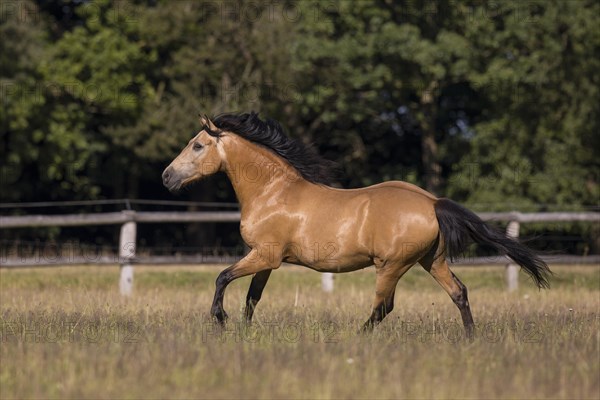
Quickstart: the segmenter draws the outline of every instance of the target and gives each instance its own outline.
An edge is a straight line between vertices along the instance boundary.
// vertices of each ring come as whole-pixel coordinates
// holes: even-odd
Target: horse
[[[369,332],[392,311],[397,283],[410,268],[418,263],[439,283],[459,309],[467,337],[472,338],[474,334],[474,323],[465,286],[449,268],[448,261],[460,256],[472,242],[489,246],[512,259],[530,276],[539,288],[546,288],[551,271],[543,260],[526,246],[497,229],[484,223],[475,213],[447,198],[439,198],[415,185],[400,181],[388,181],[364,188],[342,189],[329,186],[331,175],[331,162],[321,158],[313,148],[287,136],[278,122],[270,119],[263,120],[254,112],[238,114],[221,114],[212,119],[204,115],[200,116],[201,129],[162,173],[162,183],[174,194],[193,182],[218,172],[224,172],[231,182],[240,205],[240,234],[250,250],[246,256],[219,273],[210,315],[223,326],[228,316],[222,306],[225,289],[233,280],[253,274],[247,295],[244,313],[245,321],[250,322],[272,271],[279,268],[283,262],[304,266],[320,272],[346,273],[374,265],[376,274],[375,293],[371,315],[361,328]]]

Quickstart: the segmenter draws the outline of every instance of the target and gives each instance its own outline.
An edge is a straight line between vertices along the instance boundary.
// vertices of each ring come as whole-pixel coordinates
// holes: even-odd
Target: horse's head
[[[217,146],[219,139],[219,130],[206,115],[200,117],[203,128],[196,136],[191,139],[187,145],[163,172],[162,177],[164,186],[168,188],[171,192],[176,192],[183,187],[192,182],[213,174],[217,172],[221,169],[222,159]]]

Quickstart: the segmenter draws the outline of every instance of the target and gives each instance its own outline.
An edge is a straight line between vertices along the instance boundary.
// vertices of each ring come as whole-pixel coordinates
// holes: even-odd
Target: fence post
[[[128,217],[129,221],[125,222],[121,227],[120,234],[119,250],[120,270],[120,277],[119,286],[121,295],[130,296],[133,290],[133,267],[131,264],[131,260],[135,257],[136,249],[136,222],[134,221],[135,211],[123,211]]]
[[[506,265],[505,272],[506,282],[509,293],[518,289],[518,282],[519,266],[509,259],[509,263]],[[518,240],[519,235],[520,225],[519,221],[513,221],[510,221],[506,229],[507,236]]]
[[[326,272],[328,273],[322,273],[322,290],[325,292],[332,292],[334,288],[333,273],[332,273]]]

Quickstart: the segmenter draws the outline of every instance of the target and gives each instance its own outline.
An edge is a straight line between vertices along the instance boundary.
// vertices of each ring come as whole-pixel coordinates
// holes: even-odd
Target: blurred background
[[[133,210],[235,210],[235,196],[225,175],[216,175],[174,198],[161,184],[160,173],[200,128],[197,115],[255,111],[281,122],[289,135],[316,146],[320,153],[340,166],[336,186],[354,188],[392,179],[410,181],[440,196],[450,197],[477,211],[599,211],[600,157],[600,3],[594,0],[552,1],[301,1],[233,2],[225,1],[10,1],[0,0],[0,188],[1,215],[64,214]],[[146,224],[138,226],[138,247],[149,254],[210,251],[216,254],[241,254],[243,248],[236,223],[206,224]],[[119,230],[117,226],[68,228],[26,228],[0,231],[1,250],[32,249],[51,243],[79,242],[115,251]],[[571,222],[555,224],[527,224],[520,232],[540,250],[581,255],[600,253],[600,224]],[[106,201],[120,199],[142,199],[154,202]]]

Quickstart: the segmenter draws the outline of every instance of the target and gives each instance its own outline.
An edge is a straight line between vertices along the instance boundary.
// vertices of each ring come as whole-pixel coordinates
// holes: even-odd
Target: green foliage
[[[160,185],[159,173],[198,127],[196,114],[254,110],[281,121],[291,135],[315,144],[324,155],[341,163],[340,186],[361,186],[393,178],[418,183],[436,192],[487,209],[530,209],[598,206],[600,164],[594,152],[599,146],[600,5],[593,1],[487,2],[419,1],[254,3],[110,1],[89,2],[18,2],[20,12],[4,12],[0,17],[1,146],[2,200],[18,200],[170,196]],[[231,199],[232,194],[221,181],[212,181],[204,189],[204,200]]]
[[[565,2],[536,2],[525,8],[510,3],[502,5],[496,16],[471,26],[472,44],[483,50],[484,59],[476,61],[479,68],[473,72],[471,79],[485,104],[483,117],[473,128],[475,133],[469,142],[470,148],[454,168],[457,178],[448,187],[448,195],[466,198],[470,203],[493,204],[493,208],[534,208],[538,204],[567,207],[598,204],[599,195],[598,176],[600,164],[593,150],[599,148],[597,107],[600,102],[598,87],[600,65],[597,57],[589,57],[600,52],[599,3],[582,1]]]

